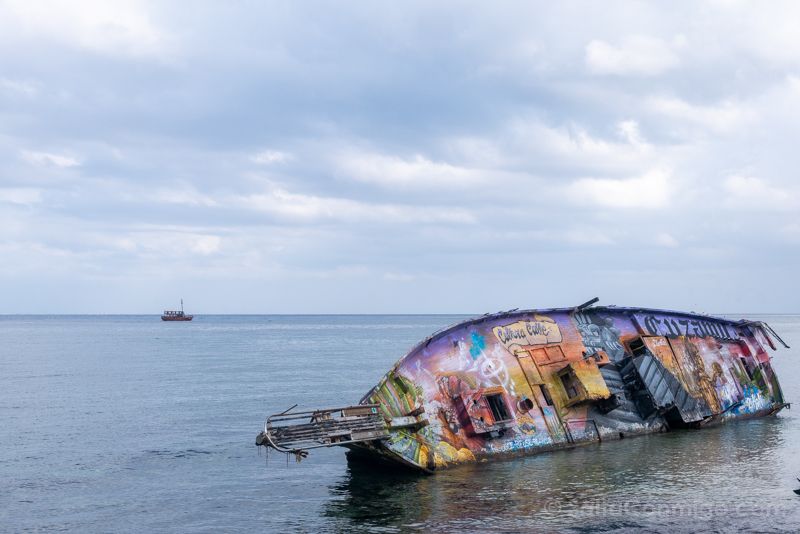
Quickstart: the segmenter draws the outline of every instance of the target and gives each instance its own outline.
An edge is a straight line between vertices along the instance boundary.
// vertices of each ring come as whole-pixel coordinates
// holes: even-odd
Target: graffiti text
[[[537,320],[531,321],[521,321],[501,326],[494,327],[493,331],[495,335],[502,344],[508,348],[513,345],[524,346],[536,345],[561,342],[562,338],[558,325],[552,319],[537,316]]]
[[[654,335],[671,337],[684,336],[711,337],[724,340],[737,340],[736,332],[727,325],[717,321],[653,315],[637,315],[636,319],[649,335]]]

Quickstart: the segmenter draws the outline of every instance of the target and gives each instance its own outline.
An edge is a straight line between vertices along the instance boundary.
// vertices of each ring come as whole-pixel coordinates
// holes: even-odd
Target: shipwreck
[[[774,415],[790,404],[785,402],[768,350],[776,350],[776,343],[789,347],[766,322],[735,320],[692,313],[595,305],[597,298],[574,308],[499,312],[467,320],[438,331],[415,346],[355,405],[298,412],[296,407],[268,417],[256,444],[304,458],[312,448],[342,446],[372,458],[386,460],[428,473],[458,464],[516,455],[525,455],[596,442],[682,428],[698,429],[736,419]]]

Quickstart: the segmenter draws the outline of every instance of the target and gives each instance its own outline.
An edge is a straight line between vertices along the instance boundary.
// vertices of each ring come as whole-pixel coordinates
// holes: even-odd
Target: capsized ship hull
[[[783,340],[763,322],[738,321],[695,314],[634,308],[591,307],[587,305],[575,308],[517,311],[487,315],[448,327],[421,342],[404,357],[361,399],[359,407],[286,413],[271,418],[256,443],[304,456],[307,449],[323,446],[342,445],[428,472],[449,466],[504,456],[534,453],[634,435],[717,424],[731,419],[771,415],[787,407],[767,351]]]

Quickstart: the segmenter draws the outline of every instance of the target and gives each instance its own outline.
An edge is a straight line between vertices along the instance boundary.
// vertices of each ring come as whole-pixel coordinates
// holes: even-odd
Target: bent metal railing
[[[271,415],[266,419],[263,432],[256,437],[256,445],[270,447],[281,452],[299,454],[309,449],[343,445],[389,438],[389,427],[378,409],[378,405],[369,404],[305,411],[292,411],[293,407],[279,414]]]

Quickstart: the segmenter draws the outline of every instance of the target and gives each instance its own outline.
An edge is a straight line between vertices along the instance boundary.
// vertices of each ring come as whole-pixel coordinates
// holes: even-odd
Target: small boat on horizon
[[[161,321],[190,321],[193,319],[193,315],[186,315],[183,308],[183,301],[181,298],[181,310],[165,310],[161,316]]]

